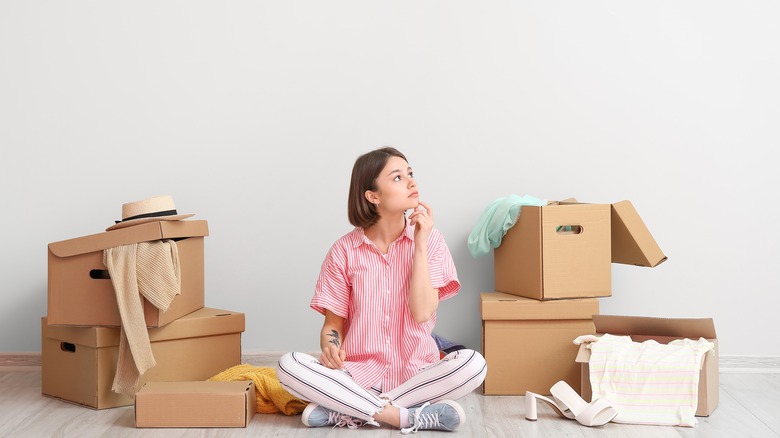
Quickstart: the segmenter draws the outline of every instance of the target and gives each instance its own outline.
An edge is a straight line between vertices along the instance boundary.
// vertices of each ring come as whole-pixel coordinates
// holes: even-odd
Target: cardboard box
[[[173,428],[196,427],[246,427],[256,412],[256,395],[253,381],[229,381],[225,382],[207,381],[189,381],[187,382],[149,382],[135,395],[135,417],[136,427],[168,427]]]
[[[482,350],[488,365],[488,372],[482,389],[485,395],[524,395],[526,391],[548,394],[551,386],[563,379],[578,391],[580,386],[580,367],[575,361],[578,347],[572,342],[577,336],[596,333],[591,317],[599,311],[598,299],[593,298],[547,301],[541,301],[498,292],[481,293],[482,333]]]
[[[612,204],[584,204],[568,202],[560,202],[545,206],[523,206],[517,223],[507,231],[500,246],[494,250],[495,290],[540,300],[586,297],[611,297],[611,262],[653,267],[663,262],[666,258],[629,200]]]
[[[158,221],[48,244],[48,324],[95,326],[121,326],[121,321],[114,289],[103,261],[103,250],[127,244],[164,239],[176,239],[181,271],[181,294],[176,296],[166,312],[162,312],[143,298],[144,310],[147,326],[156,327],[164,325],[182,316],[204,307],[204,236],[208,235],[207,221]]]
[[[687,338],[695,340],[704,338],[715,344],[715,348],[705,354],[699,379],[698,392],[698,404],[696,416],[709,416],[717,406],[719,398],[719,368],[718,345],[713,320],[709,318],[686,319],[682,318],[663,318],[609,315],[594,315],[594,323],[597,334],[628,335],[634,342],[641,342],[652,339],[664,344],[676,339],[682,339]],[[592,390],[588,364],[591,351],[581,344],[575,361],[581,366],[581,377],[582,397],[586,400],[592,400]]]
[[[129,405],[133,403],[133,398],[120,395],[111,391],[117,363],[120,328],[110,327],[81,327],[48,325],[45,316],[42,320],[42,394],[98,409]],[[158,364],[141,377],[141,383],[153,381],[172,381],[205,380],[231,367],[241,363],[241,334],[245,328],[245,317],[243,313],[207,308],[203,308],[161,327],[148,329],[153,354]]]

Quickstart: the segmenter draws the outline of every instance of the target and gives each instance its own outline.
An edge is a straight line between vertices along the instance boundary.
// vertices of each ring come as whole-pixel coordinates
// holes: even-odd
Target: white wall
[[[775,336],[778,299],[777,169],[769,154],[778,144],[780,31],[778,2],[674,1],[639,2],[309,1],[0,1],[0,7],[0,178],[2,243],[0,279],[0,352],[40,351],[39,318],[46,313],[46,244],[101,231],[119,217],[122,203],[160,194],[172,194],[180,211],[209,221],[211,234],[206,240],[206,305],[247,313],[244,351],[316,350],[321,317],[308,306],[320,264],[331,243],[350,229],[345,215],[349,171],[358,154],[383,145],[394,145],[406,153],[454,255],[463,286],[459,296],[440,305],[438,334],[475,348],[480,348],[479,292],[493,290],[492,256],[474,260],[468,252],[465,238],[491,200],[513,193],[556,199],[572,196],[590,203],[631,199],[670,260],[655,269],[613,266],[613,297],[601,300],[602,313],[679,317],[714,317],[723,354],[780,355],[780,340]]]

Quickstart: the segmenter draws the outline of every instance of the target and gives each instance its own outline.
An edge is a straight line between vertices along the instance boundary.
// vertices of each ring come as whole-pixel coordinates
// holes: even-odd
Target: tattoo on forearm
[[[328,341],[328,342],[333,344],[338,347],[340,347],[339,333],[335,330],[331,330],[331,333],[330,333],[326,335],[332,338],[332,339]]]

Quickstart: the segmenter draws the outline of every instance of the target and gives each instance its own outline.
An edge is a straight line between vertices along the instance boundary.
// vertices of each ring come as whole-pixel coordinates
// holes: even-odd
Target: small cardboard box
[[[112,283],[103,261],[103,250],[127,244],[164,239],[176,239],[181,272],[181,293],[175,297],[166,313],[162,312],[143,298],[144,312],[147,326],[156,327],[164,325],[182,316],[204,307],[204,236],[208,235],[207,220],[192,221],[164,221],[152,222],[48,244],[48,323],[54,325],[107,326],[121,326],[121,320]]]
[[[667,260],[630,201],[622,201],[614,204],[584,204],[572,202],[560,202],[545,206],[523,206],[517,223],[507,231],[500,246],[494,250],[494,266],[495,290],[540,300],[587,297],[611,297],[611,262],[653,267]]]
[[[709,416],[717,406],[719,398],[719,368],[718,345],[713,320],[709,318],[665,318],[607,315],[594,315],[593,319],[597,334],[628,335],[634,342],[642,342],[652,339],[660,343],[668,343],[673,340],[686,338],[696,340],[702,337],[715,344],[715,348],[705,354],[700,373],[698,388],[698,402],[696,416]],[[575,361],[581,365],[581,394],[584,399],[590,401],[593,397],[588,364],[590,357],[590,350],[581,344]]]
[[[137,428],[183,428],[196,427],[200,428],[219,427],[247,427],[256,411],[256,395],[253,381],[188,381],[186,382],[149,382],[135,395],[135,420]]]
[[[112,327],[81,327],[48,325],[46,316],[42,320],[42,394],[98,409],[130,405],[134,399],[114,393],[111,389],[117,365],[120,329]],[[148,329],[153,354],[157,365],[141,377],[141,383],[153,381],[172,381],[205,380],[231,367],[241,363],[241,334],[245,328],[245,314],[210,308],[203,308],[161,327]]]
[[[580,367],[575,361],[578,347],[571,342],[578,336],[596,333],[591,317],[599,311],[598,299],[593,298],[547,301],[541,301],[498,292],[481,293],[482,335],[482,350],[488,365],[488,372],[482,389],[485,395],[524,395],[526,391],[548,394],[551,387],[559,380],[564,380],[578,391],[580,386]]]

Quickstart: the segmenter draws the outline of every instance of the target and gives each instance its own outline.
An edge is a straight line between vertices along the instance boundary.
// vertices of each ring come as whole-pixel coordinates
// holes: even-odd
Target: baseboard
[[[771,374],[780,374],[780,356],[760,356],[740,355],[720,356],[719,367],[720,373],[748,373]],[[0,368],[7,371],[11,369],[23,370],[41,366],[41,353],[0,353]],[[273,366],[284,352],[254,352],[242,354],[242,363],[247,363],[259,366]]]
[[[721,356],[719,362],[719,369],[720,373],[747,373],[770,374],[780,374],[780,356],[757,356],[743,355],[735,356]]]
[[[41,364],[41,353],[0,353],[0,368],[6,371],[18,369],[20,370],[31,369],[36,367],[40,368]],[[256,353],[247,353],[242,355],[242,363],[247,363],[259,366],[274,366],[278,360],[285,352],[258,352]]]
[[[32,368],[41,366],[41,353],[0,353],[0,367],[4,370]]]

